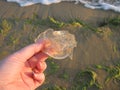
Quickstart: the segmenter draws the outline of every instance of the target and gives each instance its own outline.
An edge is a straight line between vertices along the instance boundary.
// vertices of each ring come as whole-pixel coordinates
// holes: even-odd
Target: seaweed
[[[0,33],[4,36],[6,36],[9,31],[10,29],[11,31],[12,25],[8,20],[4,19],[3,19],[0,24]]]
[[[91,70],[84,70],[86,71],[82,71],[77,74],[74,80],[75,82],[74,81],[75,84],[72,88],[72,90],[88,90],[86,89],[90,88],[94,86],[98,89],[101,89],[103,87],[98,83],[97,79],[97,75],[95,71]]]
[[[51,57],[50,59],[49,57],[47,61],[49,70],[48,69],[47,75],[51,75],[57,73],[58,69],[59,71],[60,66],[52,60],[51,61]]]
[[[65,71],[63,71],[63,73],[59,75],[59,77],[65,80],[69,80],[69,76],[70,77],[68,73]]]
[[[116,26],[120,26],[120,17],[115,17],[113,18],[112,18],[108,20],[108,24]]]
[[[96,68],[99,69],[106,70],[104,71],[108,72],[108,76],[106,78],[105,83],[107,83],[111,80],[113,80],[120,81],[120,63],[118,63],[112,66],[108,66],[100,65],[96,65]]]
[[[120,16],[115,16],[117,17],[105,18],[99,25],[99,27],[107,26],[108,25],[117,27],[120,26]]]

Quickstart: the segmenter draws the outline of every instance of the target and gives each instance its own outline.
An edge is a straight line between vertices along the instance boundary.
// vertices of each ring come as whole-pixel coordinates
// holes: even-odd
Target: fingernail
[[[44,80],[45,76],[44,77],[44,73],[38,73],[40,74],[34,73],[34,79],[40,82]]]

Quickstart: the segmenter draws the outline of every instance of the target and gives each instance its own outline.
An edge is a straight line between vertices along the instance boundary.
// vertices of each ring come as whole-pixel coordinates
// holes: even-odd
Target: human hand
[[[45,60],[46,60],[48,56],[46,54],[42,53],[42,51],[44,48],[44,43],[42,40],[41,42],[32,44],[20,50],[9,56],[5,59],[1,61],[0,62],[0,90],[33,90],[39,86],[44,82],[45,78],[43,71],[45,70],[47,65],[46,66]]]

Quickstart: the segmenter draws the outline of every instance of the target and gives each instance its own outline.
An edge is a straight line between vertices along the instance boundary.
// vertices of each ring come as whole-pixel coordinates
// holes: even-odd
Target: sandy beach
[[[116,13],[112,11],[95,10],[89,9],[82,6],[84,5],[78,4],[74,4],[74,2],[63,2],[56,4],[48,5],[50,6],[40,4],[36,4],[31,6],[25,7],[21,7],[16,3],[9,3],[4,0],[1,0],[0,3],[0,8],[1,14],[0,12],[0,17],[5,18],[31,18],[33,14],[34,13],[38,15],[41,19],[45,19],[49,16],[53,17],[58,20],[67,21],[71,19],[75,19],[75,18],[84,20],[88,22],[88,21],[93,22],[97,23],[95,22],[99,21],[98,22],[102,19],[115,16],[120,14],[118,13]]]
[[[81,20],[86,23],[86,24],[103,32],[101,35],[101,33],[90,30],[90,27],[86,28],[85,27],[75,26],[69,25],[69,24],[59,28],[55,28],[55,29],[60,30],[67,30],[73,34],[75,35],[78,44],[74,51],[74,56],[72,61],[68,58],[67,58],[63,60],[54,60],[51,62],[54,62],[58,64],[60,68],[57,73],[52,75],[48,75],[46,78],[46,82],[39,88],[35,90],[49,90],[44,88],[46,88],[51,85],[57,85],[62,86],[66,88],[65,90],[72,90],[70,86],[74,85],[73,80],[74,82],[74,78],[76,75],[76,73],[87,68],[91,68],[94,65],[100,65],[98,64],[110,66],[114,64],[112,63],[117,63],[120,59],[120,24],[117,26],[111,26],[109,23],[105,25],[101,25],[105,20],[110,18],[119,17],[120,13],[112,12],[114,11],[95,10],[89,9],[80,4],[75,5],[73,2],[63,2],[56,4],[52,4],[48,6],[40,4],[36,4],[31,6],[25,7],[21,7],[16,3],[9,3],[5,1],[7,0],[1,0],[0,3],[0,14],[1,22],[5,19],[12,23],[12,30],[8,32],[6,36],[4,37],[0,32],[0,44],[1,42],[0,51],[1,49],[0,55],[0,59],[1,59],[13,52],[23,47],[24,46],[34,42],[34,38],[41,32],[48,28],[51,28],[49,24],[41,24],[37,26],[36,26],[32,24],[28,24],[28,20],[26,25],[24,22],[27,19],[32,19],[34,14],[37,15],[38,20],[45,20],[49,17],[51,17],[60,22],[64,22],[67,23],[72,20],[76,20],[74,19]],[[93,69],[98,75],[97,79],[99,83],[104,87],[100,89],[93,88],[89,88],[86,90],[120,90],[120,80],[118,83],[114,83],[114,81],[112,81],[107,84],[104,83],[105,79],[107,75],[105,71],[103,70],[99,70]],[[58,77],[66,71],[69,76],[68,80],[61,79]],[[13,41],[14,39],[17,43],[8,44],[12,42],[8,38],[12,35],[16,38],[12,38]],[[49,69],[50,65],[49,65],[48,66],[48,70],[47,68],[46,73],[50,70]],[[17,42],[16,39],[17,38],[19,38]],[[64,89],[60,89],[60,90],[64,90]],[[80,89],[75,89],[78,90]]]

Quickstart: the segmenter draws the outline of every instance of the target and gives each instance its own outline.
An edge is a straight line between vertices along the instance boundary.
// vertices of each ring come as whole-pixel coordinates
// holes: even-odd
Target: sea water
[[[77,4],[79,2],[83,4],[85,5],[83,6],[93,9],[100,9],[109,10],[113,10],[117,12],[120,12],[120,0],[77,0]]]
[[[32,5],[38,3],[39,3],[47,5],[49,5],[53,3],[59,3],[63,1],[74,1],[76,5],[77,4],[80,3],[84,4],[85,7],[93,9],[99,9],[108,10],[112,10],[118,12],[120,12],[120,0],[6,0],[9,2],[16,2],[20,4],[20,6],[23,6],[21,7],[26,6]]]

